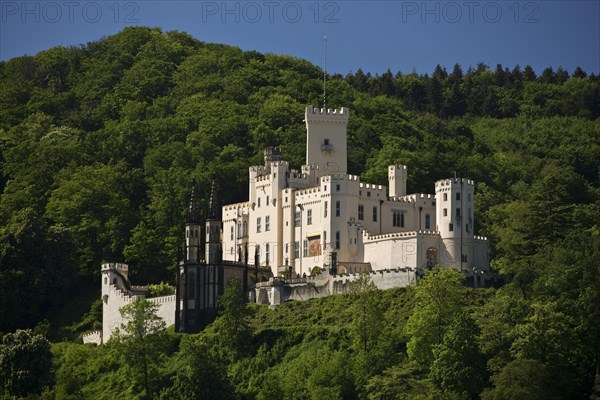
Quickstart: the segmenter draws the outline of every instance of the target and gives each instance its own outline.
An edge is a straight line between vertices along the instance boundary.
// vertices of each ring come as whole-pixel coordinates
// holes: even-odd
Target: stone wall
[[[253,298],[255,298],[258,304],[268,304],[275,306],[289,300],[297,300],[302,301],[316,298],[320,298],[336,294],[340,294],[349,293],[352,282],[359,278],[360,274],[354,274],[338,275],[332,276],[325,272],[315,277],[286,280],[274,278],[267,282],[257,285]],[[392,269],[369,272],[368,275],[377,288],[383,290],[392,288],[416,285],[416,270],[399,268],[401,269]]]

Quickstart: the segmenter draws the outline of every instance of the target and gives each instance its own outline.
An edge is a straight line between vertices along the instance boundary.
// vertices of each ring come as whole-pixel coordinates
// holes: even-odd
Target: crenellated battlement
[[[349,181],[360,181],[360,177],[358,175],[354,175],[341,173],[335,173],[333,174],[324,176],[320,178],[321,182],[325,182],[342,181],[346,180]]]
[[[249,202],[239,202],[241,203],[236,203],[223,206],[223,211],[236,211],[240,209],[248,208],[249,206]]]
[[[387,200],[391,202],[408,203],[415,203],[419,200],[435,200],[435,195],[431,194],[419,193],[417,194],[413,194],[402,196],[391,197]]]
[[[300,189],[295,192],[296,196],[296,197],[308,194],[315,193],[319,193],[321,192],[321,188],[319,187],[311,187],[313,188],[301,189]]]
[[[474,186],[476,184],[473,180],[465,178],[449,178],[451,179],[447,179],[436,181],[435,184],[436,192],[438,189],[440,190],[446,187],[448,187],[462,183],[470,186]]]
[[[343,107],[340,109],[323,108],[313,107],[306,107],[305,112],[305,117],[312,120],[322,118],[335,119],[339,119],[347,122],[349,114],[349,110],[347,107]]]
[[[159,305],[176,301],[176,295],[169,295],[165,296],[163,296],[151,298],[146,299],[150,302]]]
[[[374,190],[385,190],[386,187],[381,185],[370,184],[368,183],[363,183],[361,182],[359,186],[361,188],[369,189]]]
[[[419,231],[397,232],[375,235],[370,235],[367,231],[363,231],[363,240],[365,243],[375,241],[387,239],[402,238],[411,238],[419,236],[424,236],[439,237],[441,233],[437,231],[425,230],[417,230]]]
[[[101,266],[101,271],[103,272],[107,272],[111,270],[115,270],[121,273],[126,276],[127,276],[128,272],[128,264],[122,263],[103,263]]]

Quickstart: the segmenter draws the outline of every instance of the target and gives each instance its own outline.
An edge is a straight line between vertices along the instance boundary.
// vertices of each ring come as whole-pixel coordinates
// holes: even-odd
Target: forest
[[[222,297],[223,315],[200,335],[182,335],[160,329],[141,338],[124,334],[108,345],[97,348],[81,344],[81,335],[101,322],[100,265],[106,261],[128,263],[133,284],[173,283],[191,182],[198,182],[201,210],[207,207],[211,177],[216,174],[221,204],[247,200],[248,166],[262,163],[262,148],[276,145],[296,169],[303,163],[305,148],[304,106],[322,104],[322,69],[302,59],[203,42],[182,32],[137,27],[76,47],[56,47],[36,54],[0,62],[0,396],[48,399],[115,398],[350,399],[586,399],[600,392],[600,109],[600,74],[548,68],[537,73],[529,66],[439,66],[430,74],[402,72],[373,75],[360,71],[328,76],[328,108],[350,107],[348,169],[368,182],[387,185],[387,165],[400,163],[408,165],[408,192],[432,192],[434,181],[456,175],[475,180],[475,232],[489,238],[493,271],[511,276],[511,283],[499,289],[466,289],[454,271],[433,271],[416,287],[378,292],[363,278],[352,294],[283,305],[275,310],[246,304],[232,292]],[[141,302],[142,309],[125,310],[134,319],[152,315],[151,307]]]

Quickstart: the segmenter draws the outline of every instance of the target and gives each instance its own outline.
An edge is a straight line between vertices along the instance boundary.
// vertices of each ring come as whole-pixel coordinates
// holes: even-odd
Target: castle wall
[[[157,315],[162,318],[165,323],[167,327],[175,324],[176,304],[176,295],[167,295],[169,296],[164,296],[146,299],[150,302],[158,305]]]
[[[84,344],[91,344],[100,345],[103,343],[102,340],[102,331],[97,330],[97,331],[90,332],[83,334],[82,338]]]
[[[113,335],[116,329],[120,327],[122,320],[119,310],[124,306],[142,298],[142,296],[131,296],[124,290],[112,284],[110,284],[107,295],[103,295],[103,331],[102,333],[103,343],[106,343]]]
[[[336,294],[350,293],[351,283],[359,278],[360,274],[352,274],[331,276],[327,272],[317,276],[304,279],[293,279],[283,282],[282,280],[272,279],[267,283],[259,284],[255,290],[255,296],[258,304],[269,304],[272,306],[276,306],[286,301],[293,300],[303,301],[306,300],[325,297]],[[408,269],[396,269],[375,271],[367,273],[377,288],[382,290],[399,287],[404,287],[416,284],[416,270]]]

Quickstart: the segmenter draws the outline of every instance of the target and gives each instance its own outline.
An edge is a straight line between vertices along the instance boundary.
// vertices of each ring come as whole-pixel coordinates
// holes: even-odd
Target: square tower
[[[388,167],[389,197],[406,196],[407,165],[405,165],[391,165]]]
[[[315,165],[317,170],[317,176],[322,176],[347,172],[347,128],[349,113],[349,109],[344,107],[340,109],[326,109],[307,107],[305,111],[305,120],[307,132],[306,165]]]

